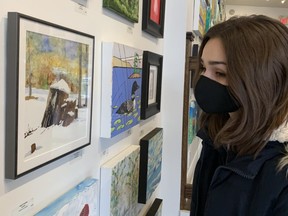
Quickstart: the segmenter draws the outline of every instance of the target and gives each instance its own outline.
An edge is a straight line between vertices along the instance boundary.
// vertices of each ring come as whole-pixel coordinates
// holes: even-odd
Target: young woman
[[[203,111],[200,120],[201,128],[197,135],[202,139],[202,151],[196,166],[194,175],[191,208],[190,216],[288,216],[288,175],[287,170],[288,166],[288,123],[288,28],[277,20],[261,15],[253,15],[244,17],[232,18],[211,28],[204,37],[199,52],[199,72],[195,80],[194,90],[196,101]]]

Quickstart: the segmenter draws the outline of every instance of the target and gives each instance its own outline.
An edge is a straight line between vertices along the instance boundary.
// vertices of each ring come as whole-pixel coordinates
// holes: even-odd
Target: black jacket
[[[191,208],[190,216],[288,216],[288,175],[286,167],[279,172],[277,170],[277,166],[285,151],[284,144],[277,141],[269,141],[265,148],[259,154],[255,160],[252,156],[237,157],[232,153],[227,152],[223,149],[215,149],[211,140],[204,130],[200,130],[197,135],[202,139],[202,149],[201,154],[196,166],[194,175],[193,184]]]

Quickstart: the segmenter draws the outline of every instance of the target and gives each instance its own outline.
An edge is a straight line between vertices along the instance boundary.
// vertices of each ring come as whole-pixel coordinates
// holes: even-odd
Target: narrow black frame
[[[158,198],[156,198],[153,203],[152,205],[146,214],[146,216],[155,216],[156,214],[157,212],[158,214],[159,209],[162,204],[163,200]]]
[[[152,20],[150,18],[150,12],[151,4],[151,0],[143,0],[142,19],[142,30],[152,35],[157,38],[163,38],[164,34],[164,29],[165,11],[165,0],[160,0],[160,24],[156,23]]]
[[[138,203],[146,204],[147,199],[151,198],[149,197],[147,197],[147,184],[148,178],[147,174],[148,170],[149,154],[149,144],[152,138],[160,132],[163,131],[163,128],[158,128],[158,127],[154,129],[146,135],[140,140],[140,163],[139,168],[140,166],[139,176],[138,195]]]
[[[160,112],[161,102],[161,94],[162,76],[163,60],[163,56],[149,51],[144,51],[143,53],[143,57],[142,78],[142,86],[141,107],[141,112],[140,117],[142,120],[147,119],[152,116]],[[155,66],[157,67],[157,71],[156,102],[152,104],[148,104],[149,94],[149,90],[150,70],[150,66]]]
[[[5,131],[5,178],[10,179],[16,179],[65,156],[81,149],[91,144],[91,136],[93,93],[94,47],[95,49],[95,37],[91,35],[52,23],[17,12],[8,12],[7,33],[7,62],[6,85],[6,108]],[[42,25],[43,27],[55,32],[60,31],[77,36],[83,40],[87,40],[87,45],[89,48],[89,60],[87,72],[87,79],[90,79],[87,89],[86,98],[88,98],[84,106],[86,105],[88,114],[86,119],[88,123],[86,129],[87,135],[83,138],[77,138],[81,141],[72,140],[80,143],[75,144],[67,143],[63,151],[56,154],[55,155],[51,152],[49,157],[40,160],[31,166],[20,171],[18,169],[19,164],[25,160],[20,160],[18,154],[20,152],[19,148],[20,144],[18,139],[19,135],[23,136],[19,127],[21,123],[19,119],[19,113],[26,110],[19,110],[19,99],[21,94],[23,93],[19,87],[21,79],[20,65],[23,60],[24,56],[20,56],[20,51],[25,49],[20,46],[20,35],[22,23],[27,21],[33,23],[30,25]],[[32,150],[32,144],[31,146],[31,155],[36,148]],[[81,42],[75,39],[75,41],[81,43]],[[38,155],[39,159],[42,155]],[[46,141],[49,143],[50,139]],[[32,133],[34,131],[28,131]],[[26,30],[27,35],[28,30]],[[78,117],[78,112],[76,114]]]

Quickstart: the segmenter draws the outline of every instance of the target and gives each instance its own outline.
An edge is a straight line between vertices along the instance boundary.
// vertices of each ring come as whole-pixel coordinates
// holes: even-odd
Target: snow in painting
[[[64,154],[84,144],[89,144],[90,137],[91,95],[92,88],[91,59],[91,44],[86,44],[47,35],[29,31],[27,31],[25,44],[26,44],[25,54],[26,58],[25,70],[25,74],[20,74],[19,83],[18,131],[18,156],[19,160],[18,169],[20,173],[26,171]]]
[[[61,196],[49,205],[34,215],[37,216],[70,216],[74,215],[85,216],[97,216],[97,190],[96,179],[89,178],[85,180],[69,191]]]

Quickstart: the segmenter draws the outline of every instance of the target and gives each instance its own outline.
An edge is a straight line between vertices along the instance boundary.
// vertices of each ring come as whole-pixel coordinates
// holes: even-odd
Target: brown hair
[[[208,127],[208,133],[218,147],[223,145],[233,150],[239,155],[256,155],[263,149],[272,133],[276,129],[282,124],[287,121],[288,107],[288,28],[279,21],[273,19],[262,15],[253,15],[242,17],[233,17],[226,21],[218,24],[210,28],[204,37],[199,50],[199,61],[204,48],[209,39],[214,38],[218,38],[222,41],[227,58],[227,78],[229,91],[237,100],[241,106],[239,110],[233,113],[233,119],[226,115],[216,114],[209,114],[203,113],[200,124]],[[194,83],[196,83],[200,75],[200,65]]]

